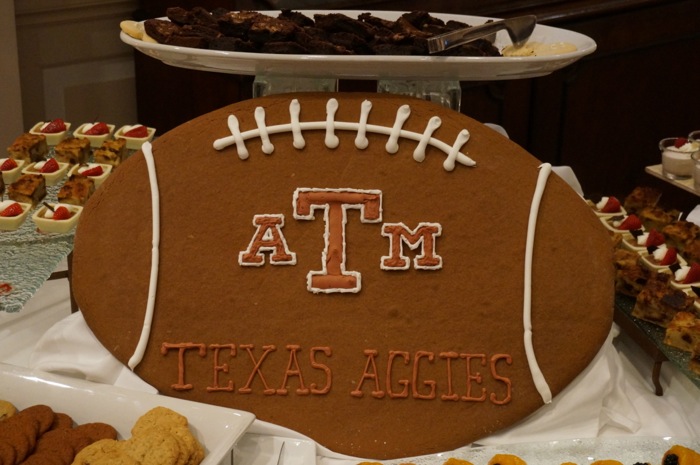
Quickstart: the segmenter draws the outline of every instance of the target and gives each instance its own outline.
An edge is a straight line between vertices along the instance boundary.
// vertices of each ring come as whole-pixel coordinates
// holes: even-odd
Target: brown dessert
[[[84,164],[88,161],[90,154],[90,143],[89,139],[81,137],[70,137],[62,140],[55,148],[55,157],[57,161],[74,165]]]
[[[46,195],[46,182],[43,176],[39,174],[24,174],[7,188],[8,197],[18,202],[29,203],[35,205],[39,203]]]
[[[95,190],[95,184],[93,179],[79,175],[72,175],[64,184],[60,189],[57,195],[58,202],[83,206]]]
[[[97,163],[108,164],[116,168],[120,165],[126,154],[126,140],[122,138],[118,138],[113,140],[107,140],[102,144],[100,148],[96,149],[93,154],[94,161]]]
[[[694,299],[686,293],[681,290],[670,287],[669,283],[671,279],[671,275],[667,273],[652,273],[646,284],[642,290],[637,296],[635,304],[632,313],[633,316],[665,328],[672,320],[678,312],[693,312],[694,304]]]
[[[36,134],[24,133],[17,138],[7,150],[10,157],[19,160],[23,160],[27,163],[35,162],[43,160],[48,152],[48,147],[45,136]]]
[[[684,351],[691,352],[696,345],[700,344],[700,318],[694,313],[682,311],[677,313],[669,323],[666,328],[664,342],[666,344]]]

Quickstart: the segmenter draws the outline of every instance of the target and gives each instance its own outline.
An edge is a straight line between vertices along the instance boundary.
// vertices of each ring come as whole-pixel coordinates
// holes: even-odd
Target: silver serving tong
[[[495,33],[500,30],[505,29],[508,33],[513,45],[517,48],[525,44],[531,35],[536,25],[537,20],[535,15],[525,15],[491,22],[476,26],[460,29],[432,37],[427,40],[428,44],[428,49],[431,54],[450,49]]]

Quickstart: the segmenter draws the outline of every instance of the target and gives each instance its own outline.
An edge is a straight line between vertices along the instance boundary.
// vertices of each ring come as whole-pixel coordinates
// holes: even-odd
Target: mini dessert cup
[[[22,170],[22,174],[39,174],[43,176],[45,180],[47,186],[53,186],[57,184],[64,177],[68,171],[70,167],[69,163],[58,162],[59,169],[53,172],[49,173],[43,173],[40,171],[45,162],[44,161],[40,162],[32,163]]]
[[[13,200],[5,200],[0,202],[0,212],[4,210],[12,204],[17,203],[21,206],[22,212],[20,215],[8,217],[0,216],[0,230],[5,231],[13,231],[17,229],[22,225],[33,206],[29,203],[17,202]]]
[[[60,132],[52,133],[45,133],[41,132],[43,127],[50,122],[39,122],[32,127],[29,132],[33,134],[36,134],[45,136],[47,145],[54,146],[56,145],[67,136],[67,134],[71,127],[71,123],[65,121],[66,130]]]
[[[115,125],[107,124],[108,132],[104,134],[96,135],[86,134],[85,132],[92,128],[96,123],[84,123],[76,129],[73,133],[74,137],[80,137],[88,139],[92,148],[97,148],[101,146],[104,141],[112,137],[115,129]]]
[[[600,217],[611,217],[613,216],[628,215],[625,209],[621,204],[616,211],[602,211],[611,197],[603,196],[600,201],[596,203],[590,200],[586,201],[591,207],[596,215]]]
[[[94,163],[90,163],[83,165],[75,165],[68,173],[69,177],[75,175],[84,175],[83,173],[87,172],[97,167],[102,167],[102,174],[98,175],[92,175],[88,174],[87,176],[93,180],[96,188],[98,188],[110,174],[113,166],[108,164]]]
[[[18,167],[8,170],[2,170],[2,177],[5,184],[8,185],[13,183],[20,177],[22,173],[22,169],[25,164],[25,160],[20,160],[14,159]],[[0,158],[0,166],[2,166],[6,159],[7,158]]]
[[[686,266],[688,265],[685,259],[679,255],[677,255],[674,263],[669,265],[664,265],[660,263],[659,259],[655,258],[654,253],[642,253],[641,258],[642,264],[649,269],[653,271],[660,272],[665,272],[673,274],[671,267],[682,266]],[[675,281],[672,278],[671,281]]]
[[[32,219],[35,224],[40,231],[46,233],[67,233],[75,227],[82,211],[82,207],[80,206],[67,204],[55,204],[51,206],[55,209],[60,206],[66,207],[71,213],[71,217],[66,219],[57,220],[53,218],[53,212],[46,205],[42,206],[33,214]]]
[[[662,172],[665,177],[674,180],[685,180],[693,177],[695,166],[692,156],[700,151],[700,143],[696,142],[692,142],[685,138],[673,137],[662,139],[659,143],[659,148],[662,154]]]
[[[126,125],[120,128],[114,135],[115,138],[122,138],[126,140],[126,148],[129,150],[139,150],[144,143],[152,140],[155,134],[156,130],[157,129],[153,128],[147,127],[147,137],[133,137],[125,136],[124,134],[134,128],[141,125]]]

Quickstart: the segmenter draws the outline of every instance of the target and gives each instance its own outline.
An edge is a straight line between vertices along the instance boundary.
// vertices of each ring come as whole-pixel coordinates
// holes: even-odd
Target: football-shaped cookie
[[[508,426],[544,407],[589,364],[610,331],[613,303],[612,247],[605,229],[588,206],[562,179],[517,145],[475,120],[425,101],[378,94],[299,94],[248,100],[209,113],[168,132],[127,159],[88,201],[76,233],[73,280],[75,295],[87,323],[104,346],[162,394],[251,411],[262,420],[292,428],[336,452],[374,459],[414,456],[457,448]]]

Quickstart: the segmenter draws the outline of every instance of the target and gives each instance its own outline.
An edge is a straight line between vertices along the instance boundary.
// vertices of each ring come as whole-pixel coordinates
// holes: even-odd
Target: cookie
[[[64,413],[56,412],[54,418],[54,420],[50,428],[50,429],[63,428],[72,428],[74,423],[73,418],[68,415]]]
[[[124,442],[123,447],[127,454],[135,460],[143,465],[172,465],[177,463],[180,458],[181,454],[180,446],[175,436],[168,431],[158,427],[153,427],[148,429],[142,430]]]
[[[154,427],[165,429],[175,436],[179,443],[182,455],[179,465],[195,465],[203,460],[205,453],[203,448],[189,430],[187,418],[179,413],[165,407],[160,406],[152,409],[139,418],[132,429],[132,435],[137,435],[141,432]]]
[[[14,415],[17,411],[16,407],[10,402],[4,400],[0,400],[0,422]]]
[[[91,444],[82,449],[74,458],[72,465],[95,465],[100,464],[123,465],[137,465],[139,463],[126,454],[122,446],[124,441],[119,441],[112,439],[102,439]]]

